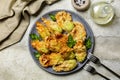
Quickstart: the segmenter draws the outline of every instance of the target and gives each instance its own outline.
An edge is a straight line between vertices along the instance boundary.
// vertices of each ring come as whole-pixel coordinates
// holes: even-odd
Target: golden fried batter
[[[86,56],[86,48],[83,41],[81,40],[79,40],[73,48],[74,48],[74,50],[77,61],[82,62],[83,62]]]
[[[70,32],[73,28],[74,26],[72,20],[71,14],[64,11],[59,11],[61,12],[56,13],[56,16],[55,14],[57,24],[64,30],[68,32]]]
[[[39,22],[36,23],[36,28],[38,32],[41,36],[43,40],[48,36],[50,36],[50,32],[48,30],[44,25]]]
[[[77,42],[73,48],[75,52],[79,53],[82,52],[86,52],[86,48],[83,41],[81,40],[77,41]]]
[[[54,34],[53,36],[47,37],[45,41],[47,45],[46,45],[49,49],[51,51],[55,52],[59,52],[61,48],[61,44],[59,42],[56,38]]]
[[[61,26],[60,28],[59,26],[56,22],[43,18],[42,19],[42,20],[45,24],[50,32],[54,34],[58,34],[62,32]]]
[[[56,13],[56,15],[55,15],[58,25],[62,23],[67,20],[69,21],[73,21],[72,20],[71,14],[64,11],[59,11],[61,12]]]
[[[68,37],[68,36],[64,34],[61,34],[57,35],[51,35],[50,37],[46,38],[45,43],[46,41],[47,47],[50,51],[57,52],[61,53],[64,57],[64,53],[65,55],[66,53],[71,51],[71,48],[68,47],[66,43],[67,43]]]
[[[47,47],[46,48],[46,43],[44,41],[34,40],[32,41],[31,42],[32,47],[36,49],[36,50],[42,54],[44,53],[48,53],[49,51]]]
[[[52,66],[57,64],[61,64],[64,60],[60,54],[58,53],[51,53],[50,55],[46,54],[48,55],[42,54],[44,55],[40,56],[39,60],[42,66],[47,67]]]
[[[51,66],[59,64],[61,64],[64,60],[61,55],[62,54],[56,53],[51,53],[49,57],[50,57],[50,64]]]
[[[77,64],[76,60],[72,59],[74,60],[65,60],[63,63],[53,66],[53,70],[57,71],[58,72],[65,71],[69,71],[74,69],[77,65]]]
[[[40,56],[39,59],[40,63],[43,67],[47,67],[50,66],[50,60],[49,55],[46,55],[44,54]]]
[[[76,58],[78,62],[83,62],[85,59],[87,55],[86,52],[83,52],[79,53],[75,53]]]
[[[79,22],[74,22],[75,27],[73,29],[71,32],[71,34],[75,40],[83,40],[83,42],[86,38],[86,32],[84,26]]]

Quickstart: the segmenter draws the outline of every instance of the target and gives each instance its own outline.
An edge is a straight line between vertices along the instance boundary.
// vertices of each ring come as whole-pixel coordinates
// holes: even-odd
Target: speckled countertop
[[[84,12],[79,12],[75,10],[71,4],[71,0],[62,0],[52,5],[47,6],[43,8],[38,16],[34,17],[32,15],[29,27],[22,40],[22,41],[0,52],[0,80],[49,80],[47,79],[52,80],[104,80],[104,79],[97,75],[94,75],[94,76],[90,74],[84,70],[81,70],[73,74],[64,76],[59,76],[48,73],[38,67],[32,58],[29,51],[28,44],[28,36],[33,24],[36,20],[39,17],[43,14],[50,11],[58,9],[64,9],[73,11],[77,13],[82,16],[88,22],[92,29],[95,36],[95,44],[94,55],[95,55],[100,58],[102,62],[108,66],[110,68],[119,74],[120,74],[120,9],[120,0],[113,0],[112,4],[115,10],[115,17],[112,23],[112,24],[109,25],[105,27],[95,24],[90,17],[89,10]],[[89,64],[94,66],[99,72],[105,75],[113,80],[120,80],[113,75],[102,67],[97,66],[92,63],[89,63]],[[98,1],[98,0],[92,0],[91,0],[91,4],[92,4]],[[99,0],[99,1],[103,1],[101,0]]]

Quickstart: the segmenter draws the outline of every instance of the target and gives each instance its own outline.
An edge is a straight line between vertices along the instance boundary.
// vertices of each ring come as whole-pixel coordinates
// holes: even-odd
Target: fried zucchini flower
[[[49,30],[51,32],[57,34],[58,33],[62,33],[62,28],[60,27],[59,26],[57,23],[51,20],[50,20],[43,18],[42,19],[42,20],[45,24]]]
[[[42,38],[43,40],[47,37],[50,36],[50,32],[48,30],[44,25],[39,22],[36,23],[36,28],[39,34]]]
[[[78,62],[83,62],[85,59],[87,55],[86,52],[86,48],[83,41],[81,40],[79,40],[74,47],[74,50],[76,58]]]
[[[43,54],[44,53],[48,53],[49,51],[47,47],[46,48],[46,43],[44,41],[34,40],[30,42],[32,43],[31,44],[33,48],[34,48],[39,52]]]
[[[74,39],[74,40],[78,41],[76,40],[83,40],[83,42],[86,38],[86,31],[83,25],[79,22],[74,22],[75,27],[74,27],[72,31],[70,32]]]
[[[58,71],[56,72],[66,71],[70,71],[74,69],[77,65],[77,64],[76,60],[72,59],[74,60],[66,60],[61,64],[55,65],[53,66],[53,70]]]
[[[73,29],[74,25],[72,21],[72,18],[70,14],[64,11],[62,11],[57,13],[56,12],[55,18],[56,16],[56,20],[59,26],[64,30],[68,32],[69,32]]]
[[[62,57],[59,53],[51,53],[50,55],[46,54],[47,55],[43,54],[44,55],[40,56],[39,60],[41,64],[43,67],[47,67],[59,64],[63,63],[64,59]]]

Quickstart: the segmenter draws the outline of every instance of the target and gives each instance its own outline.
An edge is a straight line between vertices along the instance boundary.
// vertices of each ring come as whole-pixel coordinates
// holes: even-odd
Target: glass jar
[[[90,10],[90,13],[92,18],[95,23],[103,25],[108,24],[110,21],[111,23],[112,18],[113,20],[114,15],[114,11],[112,6],[110,6],[112,5],[106,2],[99,2],[94,4],[93,4]]]

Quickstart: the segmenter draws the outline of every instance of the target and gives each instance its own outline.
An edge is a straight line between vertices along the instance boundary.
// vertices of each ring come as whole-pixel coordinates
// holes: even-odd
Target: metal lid
[[[89,8],[90,2],[90,0],[72,0],[72,5],[73,5],[75,9],[83,11]]]

